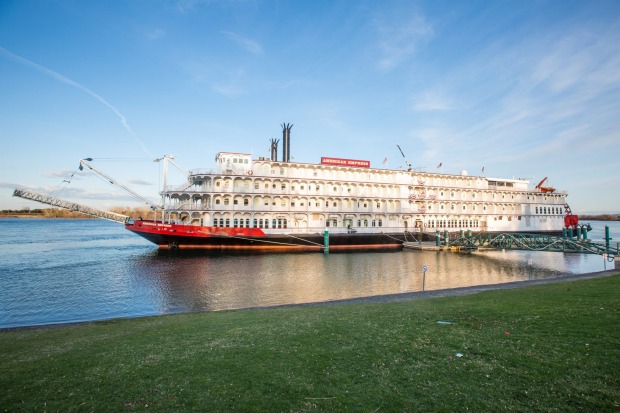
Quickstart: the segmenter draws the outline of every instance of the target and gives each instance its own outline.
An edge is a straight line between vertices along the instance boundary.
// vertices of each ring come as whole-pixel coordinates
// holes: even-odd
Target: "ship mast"
[[[412,167],[411,165],[408,161],[400,146],[397,143],[397,146],[401,154],[404,159],[405,162],[408,167],[408,171],[412,171]]]

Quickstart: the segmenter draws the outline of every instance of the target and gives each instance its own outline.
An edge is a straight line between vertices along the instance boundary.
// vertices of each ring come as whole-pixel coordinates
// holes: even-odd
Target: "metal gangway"
[[[16,189],[13,194],[14,196],[35,201],[37,202],[54,206],[81,213],[87,215],[120,223],[124,223],[130,219],[130,217],[125,215],[119,214],[113,212],[101,210],[70,201],[60,199],[53,196],[25,190]]]
[[[608,227],[606,227],[605,243],[594,242],[586,238],[576,239],[571,237],[561,236],[554,236],[542,234],[512,233],[491,234],[487,233],[480,233],[473,236],[469,231],[467,235],[462,232],[453,238],[444,239],[444,245],[448,247],[456,247],[463,251],[474,251],[484,249],[503,249],[538,251],[560,252],[575,253],[586,253],[606,256],[612,260],[620,254],[618,242],[615,247],[611,245]]]

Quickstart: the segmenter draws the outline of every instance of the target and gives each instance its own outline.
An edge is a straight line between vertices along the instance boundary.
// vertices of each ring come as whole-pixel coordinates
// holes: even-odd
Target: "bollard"
[[[567,230],[568,229],[564,228],[562,230],[562,237],[565,238],[567,237]]]
[[[437,247],[439,247],[441,245],[440,238],[440,233],[437,229],[436,233],[436,237],[435,242]]]
[[[444,230],[444,245],[446,246],[448,245],[449,237],[448,230]]]
[[[606,250],[609,254],[610,250],[610,242],[612,238],[610,237],[609,226],[606,225],[605,228],[605,238]]]
[[[573,237],[573,229],[574,228],[570,227],[568,229],[568,236],[571,240]]]
[[[588,239],[588,232],[587,228],[584,227],[582,231],[582,236],[584,241]]]
[[[323,234],[324,238],[324,253],[328,253],[329,251],[329,233],[326,229]]]
[[[581,238],[581,227],[578,226],[576,229],[576,236],[578,242]]]

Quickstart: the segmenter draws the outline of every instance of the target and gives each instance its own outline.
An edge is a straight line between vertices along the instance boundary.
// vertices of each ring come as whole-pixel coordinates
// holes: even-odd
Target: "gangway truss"
[[[608,238],[605,243],[597,243],[587,239],[577,239],[561,236],[555,236],[540,234],[527,234],[505,233],[498,234],[480,233],[475,235],[461,235],[449,240],[446,245],[450,247],[458,247],[464,251],[473,251],[483,249],[503,249],[538,251],[560,252],[583,253],[593,254],[606,256],[613,261],[613,258],[620,255],[619,246],[612,247]]]
[[[124,215],[108,211],[101,210],[58,198],[52,196],[31,191],[16,189],[13,194],[14,196],[58,207],[83,214],[120,223],[126,223],[131,217]]]

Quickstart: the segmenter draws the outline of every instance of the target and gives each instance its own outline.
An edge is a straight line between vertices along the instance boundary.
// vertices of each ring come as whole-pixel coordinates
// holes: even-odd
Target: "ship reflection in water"
[[[423,282],[422,266],[427,266],[425,290],[433,290],[555,277],[566,274],[602,271],[605,265],[601,256],[554,253],[507,251],[488,252],[470,255],[424,251],[408,251],[385,253],[332,253],[240,255],[215,255],[157,252],[150,243],[109,222],[92,220],[0,220],[0,316],[0,327],[10,327],[197,311],[219,310],[329,301],[352,298],[421,291]],[[614,227],[612,238],[620,240],[620,223]],[[600,239],[602,231],[594,226],[592,239]]]
[[[144,258],[137,268],[140,280],[156,296],[160,313],[167,313],[245,308],[330,301],[343,299],[423,291],[423,266],[427,267],[424,290],[435,290],[556,277],[572,272],[579,273],[602,270],[600,257],[572,254],[511,251],[499,251],[468,255],[442,252],[403,251],[390,253],[303,254],[241,255],[208,256],[182,253],[167,254],[163,253]]]

